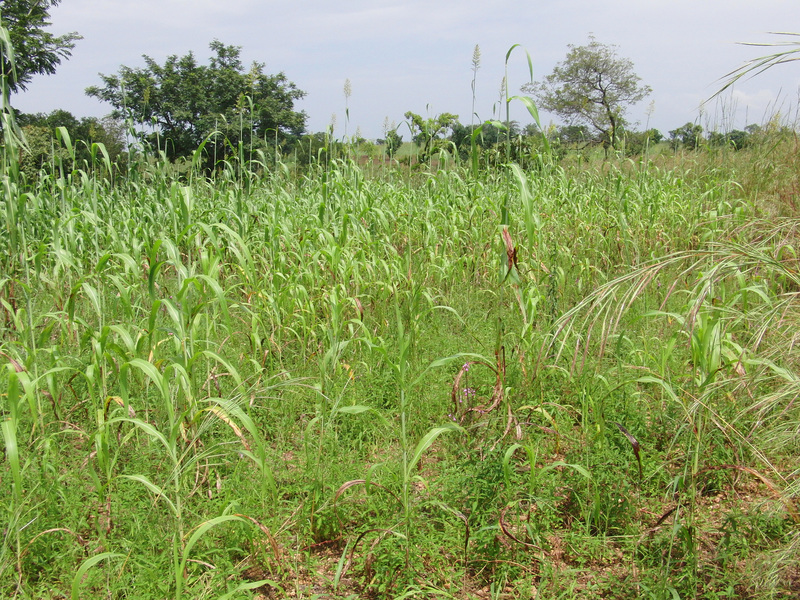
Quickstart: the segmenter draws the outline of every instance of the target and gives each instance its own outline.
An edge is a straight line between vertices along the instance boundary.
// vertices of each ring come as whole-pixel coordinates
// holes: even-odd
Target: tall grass
[[[783,175],[773,189],[794,189],[790,142],[721,163],[699,155],[688,164],[606,162],[578,170],[545,161],[535,173],[514,165],[486,173],[455,163],[432,172],[366,172],[348,159],[328,159],[298,176],[238,148],[211,181],[200,172],[200,153],[183,174],[149,147],[132,154],[125,177],[98,145],[95,165],[61,165],[28,183],[14,171],[16,138],[5,137],[0,245],[0,384],[2,399],[4,537],[0,549],[0,586],[3,596],[84,595],[221,598],[273,595],[515,597],[605,594],[620,597],[710,597],[721,588],[745,596],[790,593],[797,545],[797,291],[796,218],[762,219],[781,199],[779,192],[762,198],[763,181],[737,177],[750,160],[770,161]],[[75,144],[63,131],[58,138],[68,155]]]

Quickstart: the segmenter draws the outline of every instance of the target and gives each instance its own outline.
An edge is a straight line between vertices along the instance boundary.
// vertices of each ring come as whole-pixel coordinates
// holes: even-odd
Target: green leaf
[[[525,447],[520,444],[514,443],[507,449],[504,455],[502,463],[503,469],[504,479],[507,489],[511,489],[510,472],[510,462],[511,458],[515,452],[520,449]],[[533,468],[533,465],[530,466]]]
[[[87,558],[81,565],[73,578],[71,588],[71,596],[72,600],[80,600],[79,587],[84,577],[90,568],[104,560],[125,556],[121,554],[112,552],[104,552]]]
[[[592,482],[592,477],[590,472],[584,467],[580,465],[562,462],[563,461],[558,461],[546,466],[542,468],[541,471],[545,471],[552,470],[558,467],[566,467],[574,470],[584,477],[588,482]]]
[[[203,350],[199,354],[215,361],[222,365],[233,378],[236,383],[237,388],[241,386],[243,382],[243,380],[237,369],[227,360],[215,352],[210,350]]]
[[[83,283],[82,288],[91,301],[95,311],[95,314],[100,318],[103,313],[101,307],[101,303],[99,295],[97,291],[93,286],[88,283]]]
[[[517,100],[523,103],[531,116],[539,128],[541,129],[541,124],[539,116],[538,109],[533,101],[530,97],[526,96],[513,96],[507,99],[509,103],[513,100]]]
[[[158,273],[160,269],[165,263],[165,261],[157,261],[153,263],[152,262],[148,274],[148,288],[151,298],[155,300],[156,291],[155,284]]]
[[[147,376],[150,380],[158,389],[163,400],[168,402],[169,396],[167,383],[164,377],[152,363],[139,358],[135,358],[124,365],[123,368],[128,367],[135,367]]]
[[[387,419],[377,410],[375,408],[363,405],[351,405],[353,406],[348,406],[337,408],[335,412],[338,413],[354,415],[369,412],[373,413],[383,425],[388,427],[390,425]]]
[[[161,443],[168,452],[173,460],[175,459],[175,447],[169,443],[168,439],[157,429],[152,425],[137,418],[125,417],[118,417],[107,421],[107,425],[110,425],[114,423],[125,422],[130,423],[139,428],[147,434]]]
[[[16,433],[16,422],[9,418],[5,418],[1,425],[6,457],[11,467],[12,476],[14,488],[14,496],[16,500],[20,500],[22,492],[22,483],[19,454]]]
[[[407,466],[406,477],[410,477],[411,472],[421,458],[423,454],[433,443],[440,435],[450,432],[466,433],[463,428],[455,424],[449,424],[442,426],[436,427],[430,430],[419,442],[410,461]]]
[[[211,519],[201,524],[191,535],[183,550],[180,568],[181,573],[184,572],[189,556],[193,548],[203,535],[212,528],[225,522],[236,521],[248,523],[248,521],[236,515],[222,515]]]
[[[228,600],[243,591],[253,590],[261,587],[267,585],[279,591],[279,596],[284,596],[284,591],[280,584],[270,579],[264,579],[258,581],[243,583],[237,586],[236,588],[217,598],[217,600]]]
[[[167,503],[175,517],[178,518],[179,514],[176,506],[161,487],[153,483],[150,479],[143,475],[124,475],[124,474],[119,477],[139,482],[156,495],[157,499],[162,499]]]
[[[195,277],[201,281],[205,282],[213,291],[216,297],[223,315],[224,320],[226,324],[230,324],[230,316],[229,316],[227,300],[224,291],[218,282],[205,274],[199,274]]]
[[[680,404],[683,404],[670,384],[661,378],[653,376],[644,376],[634,380],[639,383],[649,383],[657,385],[665,391],[671,399]]]

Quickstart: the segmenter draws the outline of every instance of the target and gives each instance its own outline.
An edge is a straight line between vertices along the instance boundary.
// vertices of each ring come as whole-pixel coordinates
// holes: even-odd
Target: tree
[[[294,144],[292,150],[296,165],[305,166],[315,164],[325,165],[333,158],[344,154],[344,144],[332,138],[329,132],[316,132],[302,135],[298,141]]]
[[[652,128],[645,131],[626,131],[623,133],[624,143],[624,151],[626,156],[634,156],[641,155],[660,142],[664,139],[663,135],[658,129]]]
[[[386,146],[386,152],[390,159],[393,158],[402,145],[403,142],[401,134],[400,136],[395,129],[390,129],[386,134],[385,142]]]
[[[11,91],[25,90],[27,85],[35,74],[53,74],[63,59],[70,57],[76,41],[83,38],[76,31],[58,37],[44,30],[51,25],[49,11],[59,4],[60,0],[0,0],[0,21],[8,31],[14,57],[14,65],[13,69],[5,46],[0,46],[3,73]]]
[[[470,157],[472,134],[476,127],[474,123],[469,125],[464,125],[459,122],[456,122],[451,129],[450,141],[457,150],[461,158],[465,160]]]
[[[167,155],[171,158],[191,155],[212,132],[222,133],[206,144],[209,158],[223,158],[240,144],[249,151],[275,147],[297,140],[305,129],[306,113],[294,111],[294,102],[306,96],[284,74],[270,75],[264,73],[265,64],[256,62],[246,71],[240,59],[241,47],[225,45],[215,39],[210,45],[213,54],[208,65],[199,65],[192,52],[180,57],[176,55],[168,57],[162,66],[144,54],[145,68],[121,67],[117,75],[100,75],[104,85],[87,88],[88,95],[110,103],[114,108],[113,116],[128,119],[143,126],[154,125],[156,130],[148,137],[151,142],[163,141]]]
[[[749,141],[749,134],[745,131],[735,129],[725,133],[717,131],[709,132],[708,139],[709,146],[718,147],[731,147],[736,150],[740,150],[748,145]]]
[[[670,140],[670,144],[673,149],[678,149],[681,145],[686,148],[697,149],[703,140],[702,134],[703,130],[702,126],[688,122],[682,126],[669,132]]]
[[[500,145],[504,145],[508,139],[515,140],[523,134],[518,122],[513,120],[504,123],[496,120],[492,120],[478,125],[463,125],[457,121],[450,128],[451,134],[449,139],[458,150],[460,156],[464,159],[468,158],[473,148],[473,140],[476,147],[483,149],[490,149]]]
[[[77,118],[66,110],[56,110],[48,114],[39,113],[35,114],[17,113],[16,122],[25,134],[27,144],[21,155],[21,170],[30,176],[36,174],[41,167],[47,167],[57,159],[69,169],[79,166],[83,168],[92,163],[92,144],[98,143],[104,146],[111,162],[116,162],[125,151],[124,127],[121,122],[110,117],[100,119],[93,117]],[[69,135],[77,165],[72,164],[65,150],[56,139],[56,130],[60,127],[64,127]]]
[[[565,126],[558,127],[556,131],[557,139],[561,144],[575,146],[580,145],[585,146],[593,141],[591,133],[586,125],[567,125]]]
[[[615,46],[603,45],[590,36],[588,45],[582,46],[568,45],[569,51],[564,61],[558,64],[542,83],[525,84],[523,92],[535,94],[541,107],[567,120],[570,125],[587,124],[597,131],[603,141],[616,149],[618,142],[618,130],[624,123],[624,113],[627,105],[639,102],[651,92],[651,88],[640,83],[640,78],[634,73],[632,62],[617,55]]]
[[[443,113],[435,117],[425,119],[419,115],[409,111],[404,115],[408,122],[413,136],[413,140],[420,148],[419,161],[426,163],[433,151],[434,141],[442,137],[458,123],[458,116],[450,113]]]

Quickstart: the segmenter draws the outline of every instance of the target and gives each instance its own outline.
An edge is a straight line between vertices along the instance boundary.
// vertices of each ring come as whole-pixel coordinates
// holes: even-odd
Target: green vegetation
[[[273,156],[277,147],[297,139],[304,132],[306,114],[294,110],[294,103],[306,95],[282,74],[268,75],[264,73],[265,64],[254,63],[246,70],[240,58],[241,49],[215,40],[209,45],[213,53],[208,65],[199,65],[191,52],[181,57],[170,55],[162,66],[148,56],[144,56],[146,68],[121,67],[118,75],[101,75],[103,86],[87,87],[86,94],[109,103],[114,107],[113,117],[126,120],[143,128],[151,128],[152,132],[144,138],[154,147],[164,151],[170,159],[191,157],[199,147],[209,145],[208,166],[240,152],[247,152],[249,158],[260,156],[263,163],[265,153]]]
[[[797,288],[795,189],[799,172],[792,141],[772,137],[753,150],[658,155],[651,161],[592,162],[581,167],[542,162],[535,172],[513,167],[472,176],[467,165],[412,174],[390,167],[369,174],[352,162],[334,159],[295,176],[288,163],[263,174],[258,164],[227,162],[214,181],[135,152],[124,175],[97,150],[87,167],[46,174],[27,186],[16,180],[7,152],[4,170],[0,354],[3,358],[4,528],[0,576],[3,596],[138,597],[477,597],[571,597],[660,598],[779,597],[796,589],[798,530]]]
[[[419,115],[408,110],[405,114],[411,133],[412,138],[419,148],[419,160],[424,163],[429,161],[435,146],[434,142],[442,137],[458,123],[458,116],[448,113],[443,113],[434,117],[426,119]]]
[[[61,0],[1,0],[0,5],[0,17],[8,43],[3,45],[0,51],[0,63],[7,85],[11,91],[25,90],[27,85],[35,74],[53,74],[63,59],[70,57],[75,43],[83,37],[75,32],[56,36],[45,30],[49,25],[50,9],[58,5]]]
[[[639,102],[652,92],[649,87],[640,83],[640,78],[634,73],[632,61],[618,56],[615,47],[602,44],[590,35],[588,44],[584,46],[570,45],[567,57],[540,83],[535,82],[523,86],[523,91],[529,91],[534,93],[541,107],[565,119],[570,125],[581,124],[592,127],[611,148],[618,148],[619,130],[625,123],[623,118],[626,105]]]
[[[245,152],[244,127],[185,134],[186,161],[173,161],[163,138],[140,139],[114,155],[115,124],[106,125],[107,143],[44,117],[19,116],[10,110],[5,78],[0,166],[0,399],[2,445],[0,596],[12,598],[646,598],[786,598],[800,590],[800,402],[798,211],[800,168],[794,131],[777,120],[732,138],[707,139],[690,123],[666,145],[653,130],[625,144],[606,161],[584,143],[587,129],[551,131],[492,120],[464,131],[450,114],[428,119],[409,113],[425,160],[417,163],[387,122],[389,161],[366,155],[364,142],[317,134],[303,136],[288,155]],[[50,154],[31,170],[32,146],[15,118],[36,132],[55,130]],[[200,72],[188,56],[150,70]],[[218,46],[219,63],[238,60],[237,48]],[[522,101],[537,121],[531,100],[510,96],[505,81],[502,102]],[[435,144],[446,130],[462,135],[460,144]],[[253,103],[240,95],[237,106],[254,119]]]
[[[31,114],[17,113],[15,120],[24,135],[26,146],[20,159],[20,171],[30,180],[35,180],[43,168],[47,172],[53,172],[57,165],[70,171],[80,167],[87,168],[92,160],[92,144],[101,144],[108,154],[110,161],[123,164],[126,151],[125,130],[123,123],[110,117],[99,119],[91,117],[79,119],[67,111],[57,110],[47,114]],[[63,148],[58,136],[69,138],[71,146],[74,139],[74,163],[70,152]]]

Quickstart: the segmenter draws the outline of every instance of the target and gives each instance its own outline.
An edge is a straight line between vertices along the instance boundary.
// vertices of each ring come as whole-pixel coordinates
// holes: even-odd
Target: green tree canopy
[[[70,57],[76,41],[83,37],[74,32],[59,36],[55,36],[44,29],[51,25],[49,10],[59,4],[60,0],[0,0],[0,19],[3,25],[8,31],[14,55],[14,69],[4,46],[0,46],[2,57],[2,73],[6,75],[9,88],[13,91],[24,90],[35,74],[53,74],[63,59]]]
[[[703,127],[697,124],[688,122],[682,126],[669,132],[670,144],[673,149],[677,149],[681,146],[691,149],[697,149],[701,144],[703,140]]]
[[[401,135],[399,135],[395,129],[392,129],[387,132],[385,140],[386,147],[386,151],[389,157],[393,158],[402,145],[403,139]]]
[[[408,122],[412,134],[413,140],[420,148],[419,160],[426,163],[434,149],[434,141],[442,137],[446,137],[447,132],[453,129],[458,123],[458,116],[450,113],[443,113],[437,116],[426,119],[415,113],[408,111],[404,115]]]
[[[35,175],[40,168],[48,168],[58,157],[65,168],[82,167],[91,164],[92,144],[97,143],[104,146],[111,162],[116,162],[125,151],[125,132],[123,123],[110,117],[99,119],[95,117],[77,118],[66,110],[55,110],[48,114],[40,113],[34,114],[18,113],[15,120],[25,134],[27,145],[22,152],[21,159],[22,171],[31,176]],[[62,146],[56,139],[56,131],[60,126],[66,129],[72,144],[77,165],[72,164]]]
[[[556,131],[557,138],[561,144],[576,145],[585,145],[593,140],[592,133],[586,125],[580,124],[582,125],[569,125],[558,127]]]
[[[523,92],[535,94],[541,107],[564,118],[570,125],[586,124],[597,131],[602,139],[616,148],[618,140],[618,129],[624,122],[624,113],[627,105],[639,102],[651,92],[651,88],[640,83],[640,78],[633,72],[633,63],[629,60],[618,56],[615,47],[602,44],[590,36],[588,45],[582,46],[569,45],[569,51],[564,61],[556,66],[551,74],[540,83],[525,84]]]
[[[240,58],[241,47],[225,45],[216,40],[209,45],[213,53],[208,65],[199,65],[192,51],[181,57],[175,55],[168,57],[162,66],[148,56],[143,56],[146,66],[137,68],[122,66],[116,75],[100,75],[104,85],[86,88],[88,95],[110,103],[114,108],[113,116],[129,119],[144,126],[154,125],[156,132],[150,137],[164,139],[167,155],[171,158],[189,155],[197,149],[208,135],[216,131],[221,133],[205,147],[216,149],[208,155],[220,158],[241,142],[251,150],[297,139],[305,130],[306,114],[295,110],[294,103],[305,96],[282,72],[275,75],[264,74],[264,63],[254,62],[247,71]]]

